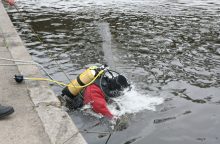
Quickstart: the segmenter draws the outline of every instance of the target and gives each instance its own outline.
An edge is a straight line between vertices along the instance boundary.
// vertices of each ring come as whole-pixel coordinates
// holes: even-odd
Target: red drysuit
[[[86,88],[84,92],[84,99],[83,103],[86,104],[91,104],[92,106],[93,111],[97,113],[99,113],[108,118],[111,119],[113,118],[113,115],[112,114],[107,107],[107,104],[105,98],[105,94],[103,92],[100,88],[100,87],[95,84],[93,84],[87,87]]]

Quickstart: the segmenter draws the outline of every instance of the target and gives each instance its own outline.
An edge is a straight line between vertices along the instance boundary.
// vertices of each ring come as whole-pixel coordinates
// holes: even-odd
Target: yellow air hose
[[[75,86],[72,84],[73,85],[68,85],[62,82],[50,79],[46,78],[38,78],[30,77],[26,77],[23,79],[30,80],[43,81],[47,81],[55,83],[62,86],[78,87],[79,87],[83,88],[88,86],[92,84],[100,75],[104,73],[104,70],[101,70],[93,80],[89,83],[83,86]]]

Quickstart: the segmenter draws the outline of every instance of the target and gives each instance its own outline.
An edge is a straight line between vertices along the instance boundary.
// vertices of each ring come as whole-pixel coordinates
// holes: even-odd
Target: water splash
[[[125,114],[130,114],[137,113],[143,110],[149,110],[156,111],[156,106],[162,104],[164,100],[162,99],[164,98],[157,97],[153,97],[147,94],[142,94],[142,93],[137,91],[134,86],[133,86],[131,90],[130,91],[126,90],[124,91],[124,95],[121,96],[113,99],[114,100],[116,104],[112,104],[108,106],[110,110],[114,115],[121,116]],[[118,108],[119,106],[119,110]]]

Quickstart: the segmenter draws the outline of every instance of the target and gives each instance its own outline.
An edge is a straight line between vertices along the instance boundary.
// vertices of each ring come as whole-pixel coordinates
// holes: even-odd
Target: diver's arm
[[[93,111],[97,112],[95,113],[100,113],[101,114],[109,119],[112,119],[113,117],[113,116],[109,110],[108,110],[106,102],[104,99],[95,99],[93,103],[92,102],[92,107]]]
[[[105,96],[101,89],[95,84],[93,84],[89,86],[85,89],[84,96],[84,104],[91,104],[92,106],[93,111],[97,113],[99,113],[108,118],[111,119],[113,118],[113,115],[112,114],[107,107],[107,102],[106,104]]]

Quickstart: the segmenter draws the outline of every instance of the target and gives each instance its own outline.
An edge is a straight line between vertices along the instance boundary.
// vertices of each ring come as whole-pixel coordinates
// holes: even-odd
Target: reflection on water
[[[220,100],[219,96],[220,92],[220,0],[159,0],[155,1],[145,0],[112,0],[108,1],[94,0],[83,0],[69,1],[53,0],[49,1],[41,0],[19,0],[17,4],[25,20],[24,22],[14,8],[8,10],[13,22],[21,35],[34,59],[38,62],[44,65],[54,78],[68,82],[64,75],[48,55],[52,55],[70,76],[74,77],[79,73],[87,66],[96,64],[100,64],[113,57],[115,66],[117,70],[125,74],[132,82],[137,87],[140,92],[147,93],[152,96],[161,97],[165,99],[164,105],[158,106],[158,112],[144,111],[131,116],[130,124],[128,128],[121,132],[116,132],[108,143],[137,143],[141,144],[150,143],[164,144],[177,143],[219,143],[220,118],[218,112]],[[94,119],[86,118],[81,115],[74,113],[74,120],[80,129],[83,129],[94,123]],[[104,143],[107,137],[94,134],[84,134],[85,138],[91,143]],[[30,29],[30,24],[44,41],[44,45],[37,41]],[[101,27],[107,28],[105,35],[111,34],[110,38],[103,39],[99,24],[105,24]],[[105,130],[105,126],[98,125],[91,130]],[[103,52],[104,47],[108,50],[110,46],[112,49],[112,56],[105,51]],[[54,90],[59,93],[61,88],[54,86]]]

